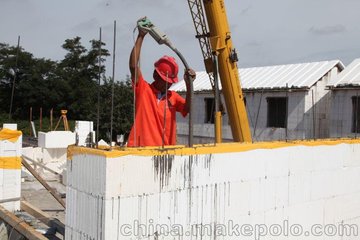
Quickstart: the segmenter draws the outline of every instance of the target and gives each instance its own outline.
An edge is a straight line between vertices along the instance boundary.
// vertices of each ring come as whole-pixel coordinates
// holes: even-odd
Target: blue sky
[[[16,46],[18,34],[21,36],[21,46],[38,57],[49,58],[55,60],[63,59],[64,52],[61,47],[65,40],[77,36],[81,37],[83,45],[89,48],[89,40],[99,38],[99,28],[102,27],[103,39],[108,50],[112,53],[113,39],[113,21],[117,20],[116,67],[116,80],[124,79],[128,72],[128,57],[136,36],[133,32],[137,19],[143,16],[148,16],[160,29],[166,33],[196,71],[204,70],[200,47],[194,36],[195,32],[186,0],[117,0],[64,0],[60,1],[48,0],[0,0],[0,41]],[[238,67],[248,67],[338,59],[347,65],[354,59],[360,57],[360,15],[358,11],[360,7],[359,0],[253,0],[225,0],[234,45],[238,52],[239,60]],[[149,36],[145,40],[142,51],[141,65],[144,74],[150,82],[154,60],[165,54],[173,54],[167,47],[157,45]],[[107,76],[112,74],[112,56],[107,61]]]

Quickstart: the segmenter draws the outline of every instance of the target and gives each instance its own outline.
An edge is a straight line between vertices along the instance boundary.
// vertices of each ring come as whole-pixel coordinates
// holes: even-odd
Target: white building
[[[330,127],[330,137],[355,137],[359,136],[360,132],[360,59],[355,59],[344,71],[339,74],[337,78],[333,79],[328,85],[329,89],[331,89],[331,102]]]
[[[271,66],[262,67],[244,68],[239,70],[241,81],[241,85],[244,92],[248,114],[249,121],[254,142],[255,141],[294,139],[326,138],[329,136],[328,125],[329,91],[326,87],[330,80],[343,70],[344,66],[341,61],[337,60],[329,61]],[[206,72],[198,72],[197,77],[194,83],[194,89],[195,95],[193,105],[195,109],[194,124],[194,143],[208,143],[214,141],[214,131],[213,118],[214,100],[209,79]],[[178,116],[178,144],[186,144],[188,137],[188,120]],[[223,141],[232,141],[232,136],[227,115],[223,115]],[[181,93],[185,91],[185,85],[183,80],[177,84],[170,89]]]

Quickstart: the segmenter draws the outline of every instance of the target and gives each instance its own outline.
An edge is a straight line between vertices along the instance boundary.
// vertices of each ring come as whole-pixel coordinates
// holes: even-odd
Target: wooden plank
[[[53,170],[38,162],[26,156],[22,155],[22,157],[29,161],[33,164],[39,166],[44,169],[52,173],[57,176],[61,177],[61,174]]]
[[[28,239],[31,240],[46,240],[49,239],[45,237],[30,226],[25,222],[9,211],[4,208],[5,207],[0,206],[0,218],[15,229],[16,230],[22,235]]]
[[[24,158],[22,158],[22,163],[25,168],[42,184],[55,199],[65,208],[66,207],[65,203],[61,197],[60,196],[55,189],[51,188],[47,183],[35,170],[29,163],[28,164]]]
[[[50,227],[55,227],[57,231],[58,232],[62,235],[66,234],[65,233],[65,225],[57,219],[51,217],[46,213],[40,209],[25,201],[21,201],[21,210],[25,211],[39,220]]]
[[[2,203],[12,202],[16,201],[20,201],[21,198],[20,197],[18,198],[1,199],[0,201],[0,205]]]

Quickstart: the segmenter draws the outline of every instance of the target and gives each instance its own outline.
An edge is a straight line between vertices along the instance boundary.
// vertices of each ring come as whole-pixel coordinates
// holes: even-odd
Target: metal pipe
[[[215,54],[214,53],[213,58],[214,79],[215,97],[215,143],[221,143],[222,141],[222,115],[220,109],[220,96],[218,80],[218,68],[217,55]]]
[[[190,103],[189,116],[189,132],[188,143],[189,147],[193,147],[193,115],[194,111],[193,106],[193,91],[194,93],[193,86],[193,81],[194,80],[190,79],[189,84],[190,100],[189,98]],[[165,43],[165,44],[175,52],[181,60],[185,67],[185,71],[189,70],[190,69],[188,64],[182,54],[174,47],[170,44],[169,45]]]
[[[113,125],[113,120],[114,102],[114,86],[115,68],[115,60],[116,42],[116,21],[114,21],[114,30],[113,55],[113,61],[112,78],[111,95],[111,115],[110,132],[110,147],[112,147],[112,143]]]
[[[358,128],[358,102],[359,98],[358,95],[358,91],[356,92],[356,96],[355,111],[355,139],[357,138]]]
[[[167,78],[165,83],[166,85],[165,97],[164,112],[164,120],[163,118],[164,123],[163,127],[162,142],[162,148],[164,148],[165,143],[166,127],[166,110],[168,102],[167,93],[168,95],[168,72],[166,72],[166,78]]]
[[[9,121],[11,120],[12,116],[12,110],[14,94],[15,89],[16,77],[16,73],[18,65],[19,46],[20,44],[20,36],[18,36],[17,52],[16,53],[15,68],[13,82],[12,89],[10,105],[9,114]]]
[[[315,103],[314,96],[314,90],[312,90],[312,110],[313,120],[312,118],[313,124],[313,139],[315,140],[316,135],[315,130],[316,124],[315,120],[316,122],[315,113],[315,108],[314,101]]]
[[[100,104],[100,90],[101,72],[101,58],[102,50],[101,52],[102,32],[101,28],[100,26],[99,35],[99,66],[98,79],[98,83],[97,100],[97,121],[96,138],[96,147],[98,147],[99,131],[99,126]]]
[[[288,83],[286,83],[286,108],[285,123],[285,141],[289,140],[288,139],[288,124],[287,126],[288,122]]]

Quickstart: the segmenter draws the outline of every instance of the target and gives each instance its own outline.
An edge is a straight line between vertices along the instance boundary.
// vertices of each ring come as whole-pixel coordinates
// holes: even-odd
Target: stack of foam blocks
[[[20,210],[21,184],[21,160],[22,140],[22,136],[21,132],[16,130],[16,124],[4,124],[4,128],[0,130],[0,205],[12,212]]]
[[[78,140],[78,145],[81,146],[87,146],[91,143],[95,141],[95,133],[93,130],[93,122],[91,121],[76,121],[75,124],[75,132],[77,136]]]

